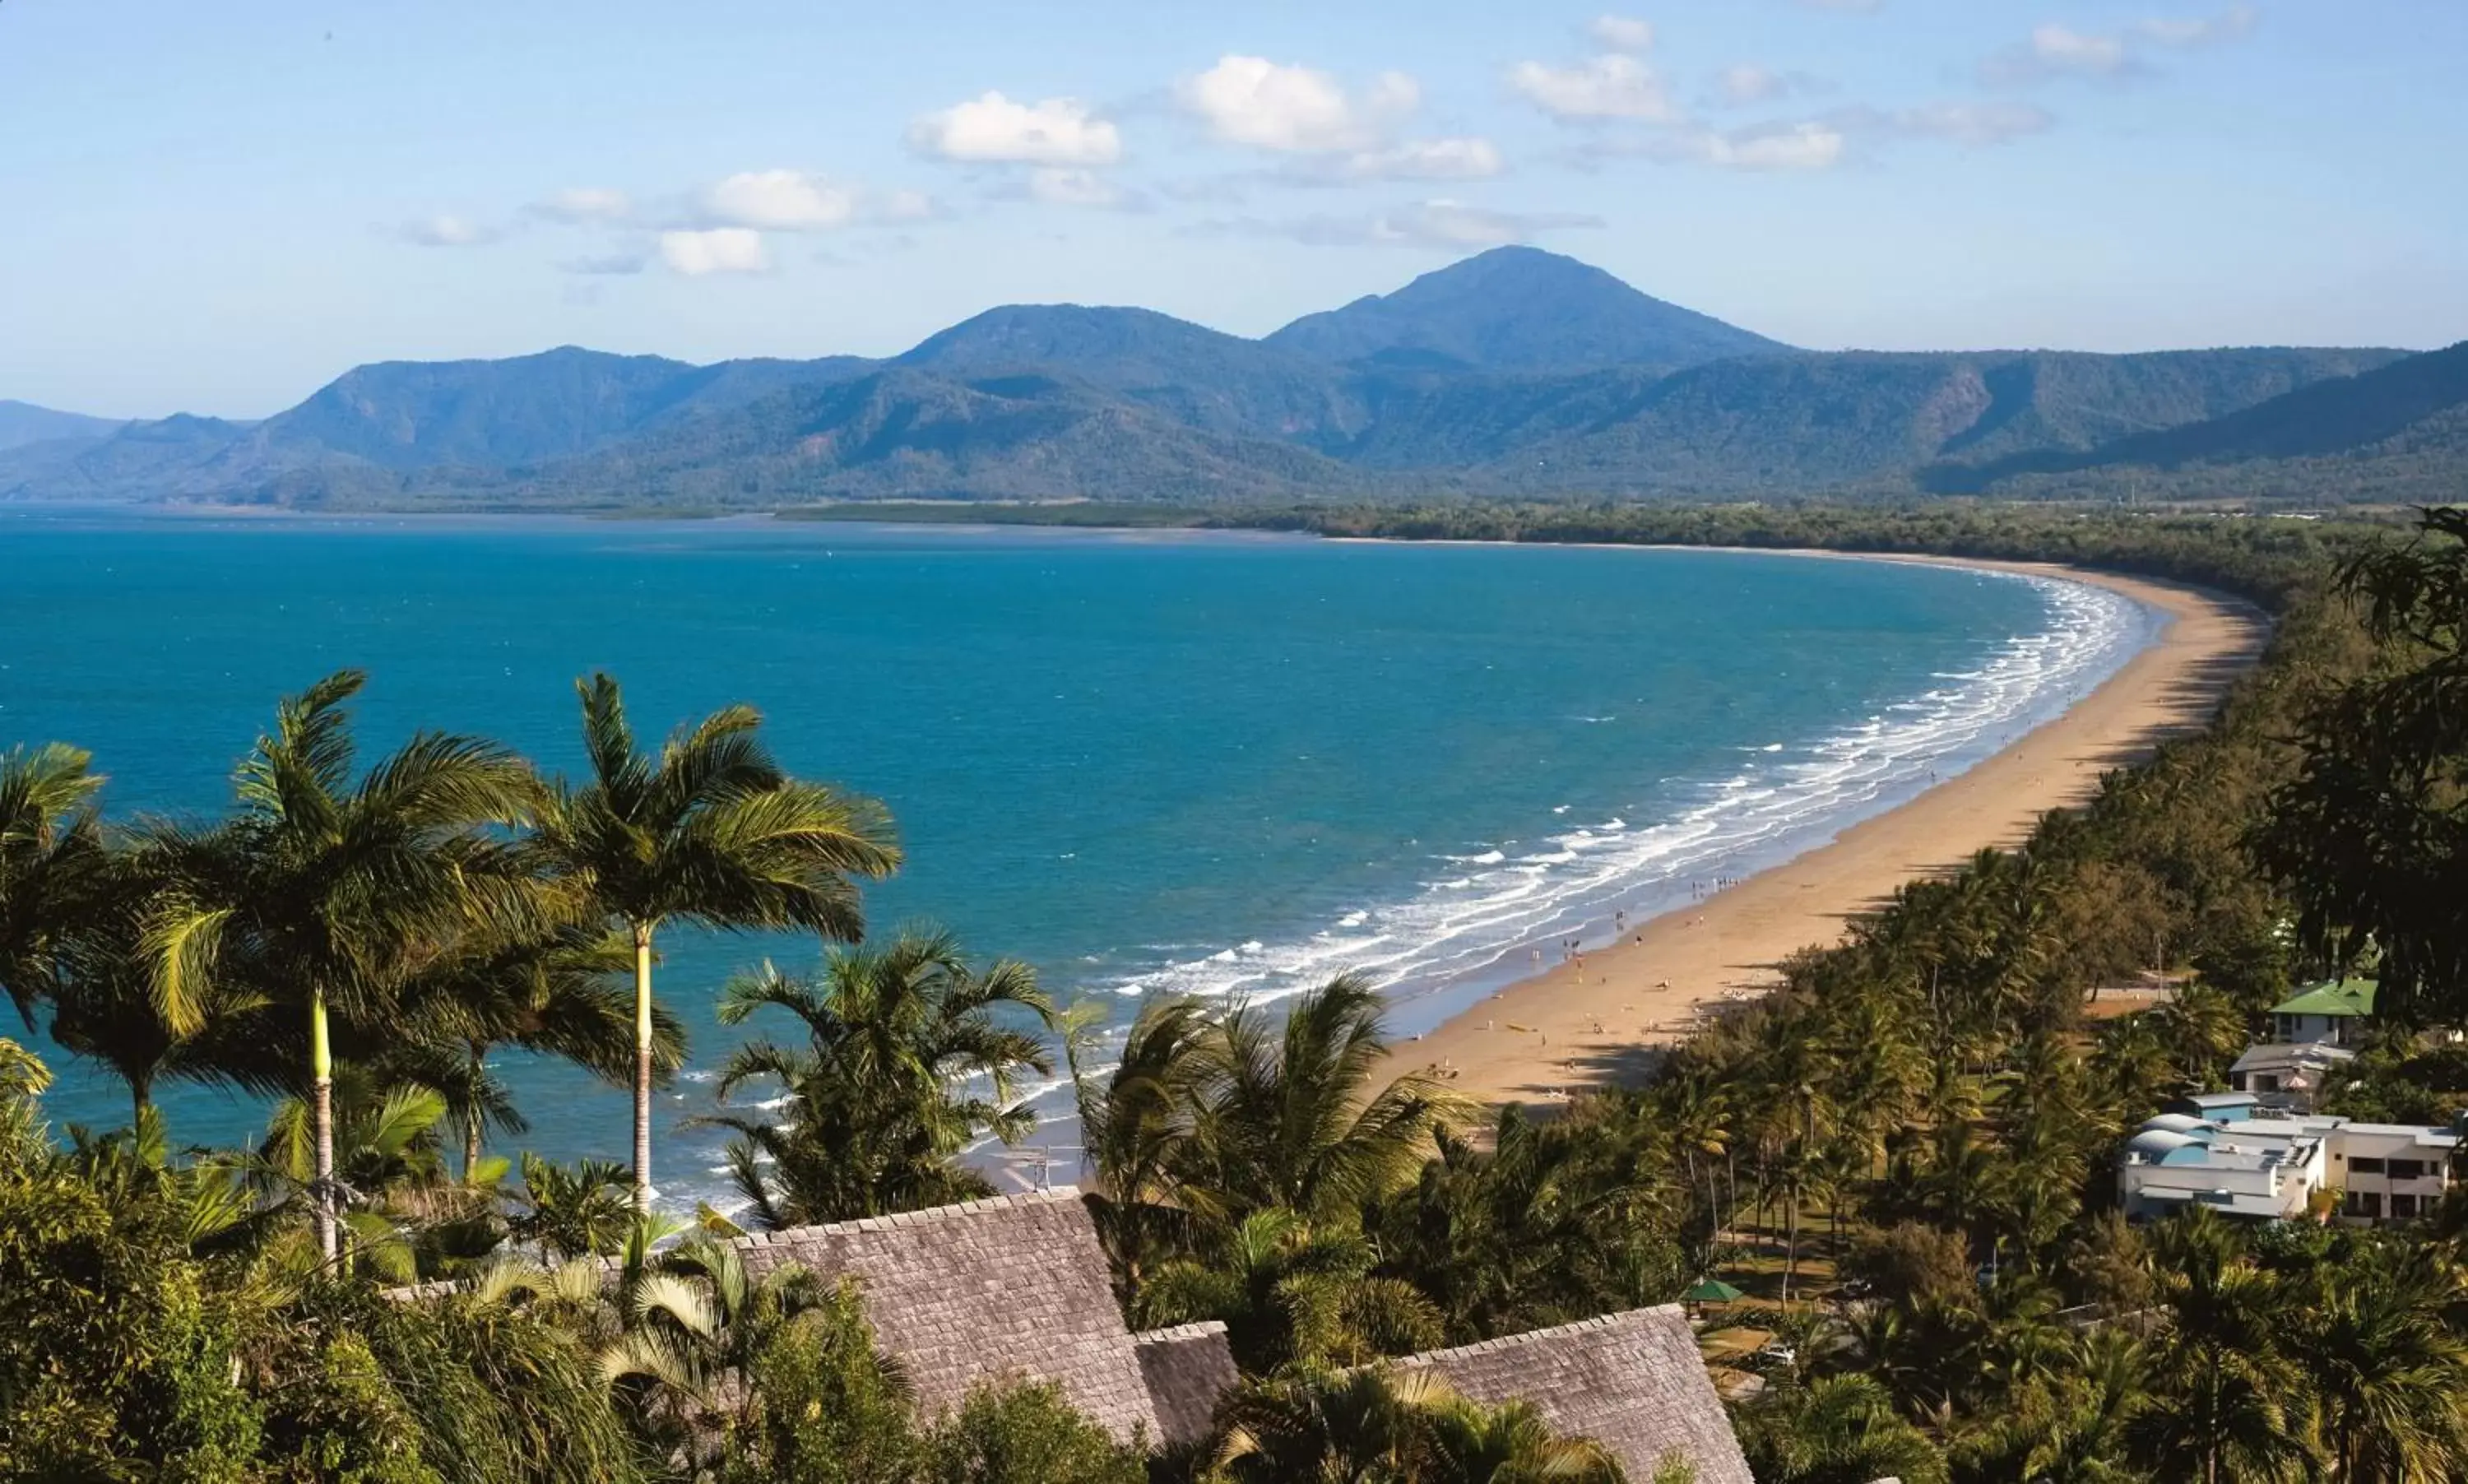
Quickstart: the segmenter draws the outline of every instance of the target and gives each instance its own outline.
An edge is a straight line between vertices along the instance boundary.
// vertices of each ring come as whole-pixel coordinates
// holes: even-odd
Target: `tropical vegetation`
[[[1653,1079],[1542,1113],[1475,1107],[1389,1046],[1375,987],[1344,975],[1279,1009],[1157,999],[1119,1028],[930,927],[867,938],[859,886],[901,864],[881,806],[790,775],[762,745],[754,713],[724,710],[651,753],[634,742],[613,680],[583,686],[589,777],[568,784],[486,740],[423,733],[361,767],[344,673],[282,704],[217,820],[112,819],[91,758],[63,744],[0,754],[0,984],[31,1026],[129,1088],[125,1129],[48,1129],[39,1059],[0,1041],[0,1477],[217,1479],[1613,1479],[1618,1462],[1531,1406],[1479,1407],[1394,1358],[1706,1293],[1705,1341],[1761,1481],[2433,1480],[2468,1473],[2468,1200],[2404,1226],[2238,1225],[2205,1213],[2137,1227],[2114,1210],[2116,1141],[2173,1095],[2212,1086],[2293,983],[2369,968],[2387,988],[2377,1037],[2328,1095],[2366,1116],[2445,1119],[2468,1105],[2468,1061],[2438,1033],[2467,1028],[2468,518],[2445,510],[2396,524],[1737,511],[1523,514],[1474,510],[1313,519],[1392,534],[1722,540],[2087,560],[2234,590],[2273,615],[2271,649],[2213,719],[2006,850],[1911,884],[1675,1051]],[[1135,1327],[1221,1320],[1243,1374],[1205,1445],[1143,1456],[1042,1385],[994,1386],[930,1417],[870,1331],[859,1296],[794,1267],[750,1275],[730,1234],[947,1204],[989,1188],[971,1148],[1030,1137],[1030,1085],[1060,1075],[1077,1097],[1085,1199]],[[763,1034],[720,1066],[741,1210],[678,1228],[646,1205],[650,1088],[683,1062],[685,1030],[651,994],[661,928],[799,930],[819,951],[811,977],[763,964],[726,988],[720,1019]],[[524,1115],[491,1065],[510,1049],[559,1057],[635,1092],[634,1165],[492,1157]],[[154,1097],[165,1082],[200,1082],[262,1098],[267,1133],[248,1149],[182,1149]]]

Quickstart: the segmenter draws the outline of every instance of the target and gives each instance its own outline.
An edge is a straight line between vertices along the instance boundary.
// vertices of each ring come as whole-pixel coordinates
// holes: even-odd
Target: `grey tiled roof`
[[[1693,1333],[1678,1306],[1662,1306],[1393,1361],[1398,1368],[1428,1367],[1472,1400],[1494,1405],[1516,1400],[1531,1402],[1559,1432],[1588,1437],[1616,1453],[1631,1479],[1651,1479],[1660,1461],[1676,1451],[1694,1467],[1697,1484],[1754,1484],[1719,1397],[1706,1375]]]
[[[979,1382],[1055,1381],[1075,1405],[1125,1441],[1143,1430],[1152,1443],[1163,1435],[1134,1349],[1110,1288],[1109,1270],[1090,1216],[1074,1190],[1005,1196],[929,1211],[752,1235],[738,1242],[750,1277],[797,1263],[827,1278],[855,1277],[881,1348],[902,1361],[925,1416],[957,1405]]]
[[[1133,1335],[1138,1359],[1155,1413],[1162,1443],[1174,1446],[1208,1436],[1218,1402],[1239,1382],[1238,1371],[1228,1343],[1225,1324],[1210,1321]]]

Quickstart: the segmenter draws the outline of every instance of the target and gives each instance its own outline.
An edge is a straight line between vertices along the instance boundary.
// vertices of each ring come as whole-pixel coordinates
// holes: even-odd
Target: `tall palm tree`
[[[651,1197],[651,1113],[655,1053],[652,970],[655,934],[668,923],[682,921],[726,930],[806,928],[845,943],[861,938],[862,917],[852,877],[880,879],[902,862],[887,814],[877,802],[788,778],[758,736],[761,716],[749,706],[728,706],[672,738],[655,757],[638,749],[616,681],[604,674],[578,683],[591,779],[578,788],[559,784],[535,833],[537,846],[557,867],[588,886],[599,919],[627,932],[633,949],[635,987],[634,1194],[638,1208],[648,1209]]]
[[[75,904],[103,855],[93,800],[104,780],[90,770],[90,755],[59,743],[34,749],[13,748],[0,755],[0,991],[6,991],[30,1029],[36,1004],[49,996],[54,981],[54,956],[60,935],[76,918]]]
[[[1386,1051],[1381,996],[1368,981],[1347,973],[1295,999],[1281,1026],[1258,1006],[1237,1006],[1200,1044],[1200,1132],[1213,1184],[1229,1210],[1283,1207],[1310,1217],[1345,1212],[1405,1181],[1433,1151],[1433,1130],[1466,1113],[1464,1101],[1435,1079],[1421,1073],[1403,1074],[1374,1091],[1373,1079]]]
[[[1740,1414],[1738,1425],[1744,1450],[1760,1484],[1859,1484],[1895,1476],[1910,1484],[1942,1484],[1948,1474],[1942,1456],[1924,1432],[1898,1415],[1885,1389],[1869,1376],[1852,1375],[1822,1378],[1803,1387],[1788,1387]]]
[[[1196,1135],[1196,1107],[1202,1071],[1198,1047],[1215,1029],[1207,1011],[1194,998],[1173,997],[1149,1001],[1135,1016],[1113,1065],[1101,1084],[1093,1068],[1093,1021],[1082,1004],[1070,1007],[1063,1040],[1074,1082],[1091,1211],[1131,1299],[1135,1296],[1153,1261],[1195,1222],[1222,1219],[1223,1212],[1208,1207],[1206,1192],[1181,1179]]]
[[[528,1127],[487,1064],[495,1051],[512,1048],[568,1061],[613,1086],[629,1085],[636,1066],[631,993],[610,981],[631,966],[630,947],[619,938],[587,928],[568,927],[548,935],[473,935],[407,982],[400,995],[401,1018],[424,1042],[394,1062],[395,1068],[446,1095],[449,1120],[462,1131],[464,1178],[470,1179],[488,1130],[518,1135]],[[654,1069],[671,1076],[684,1062],[685,1031],[666,1006],[653,1006]]]
[[[1200,1260],[1177,1261],[1158,1266],[1142,1288],[1131,1313],[1142,1329],[1160,1329],[1211,1319],[1226,1323],[1231,1353],[1245,1372],[1262,1375],[1291,1363],[1352,1365],[1436,1347],[1444,1336],[1444,1317],[1430,1300],[1402,1279],[1375,1275],[1381,1253],[1369,1239],[1348,1224],[1316,1227],[1293,1211],[1271,1207],[1250,1213]]]
[[[1017,1096],[1023,1074],[1050,1075],[1053,1064],[1042,1041],[1027,1025],[1049,1025],[1055,1013],[1027,966],[1007,960],[974,971],[952,935],[910,929],[884,947],[834,949],[818,981],[800,980],[767,966],[726,986],[718,1011],[723,1024],[738,1025],[765,1009],[786,1010],[805,1025],[805,1047],[755,1042],[734,1051],[722,1068],[717,1094],[724,1101],[750,1080],[777,1081],[787,1091],[786,1116],[778,1121],[721,1116],[709,1121],[736,1132],[728,1154],[734,1179],[763,1223],[776,1228],[884,1214],[952,1202],[987,1193],[983,1178],[952,1164],[953,1157],[986,1132],[1014,1144],[1034,1127],[1035,1115]]]
[[[423,731],[354,778],[355,749],[345,706],[365,683],[360,672],[344,670],[280,704],[275,728],[261,739],[236,773],[237,812],[211,829],[160,831],[153,841],[163,874],[149,930],[158,1011],[174,1034],[194,1034],[217,993],[247,993],[307,1029],[308,1117],[314,1144],[310,1196],[320,1248],[329,1263],[339,1254],[332,1110],[336,1020],[356,1039],[380,1039],[402,985],[474,931],[546,932],[560,905],[502,832],[530,820],[541,792],[531,767],[509,750],[483,741]]]
[[[2444,1316],[2463,1299],[2459,1274],[2428,1252],[2366,1246],[2346,1262],[2326,1263],[2315,1298],[2300,1311],[2301,1332],[2290,1348],[2306,1373],[2324,1449],[2342,1479],[2387,1484],[2457,1475],[2468,1465],[2468,1403],[2461,1391],[2468,1375],[2468,1345]]]
[[[156,965],[148,936],[163,879],[155,832],[141,830],[107,852],[81,892],[79,911],[55,940],[52,1035],[66,1049],[115,1073],[129,1089],[132,1121],[145,1118],[158,1082],[174,1076],[268,1096],[288,1090],[286,1059],[298,1050],[268,1021],[266,997],[244,986],[222,982],[201,985],[193,1025],[184,1031],[170,1023],[158,999]]]

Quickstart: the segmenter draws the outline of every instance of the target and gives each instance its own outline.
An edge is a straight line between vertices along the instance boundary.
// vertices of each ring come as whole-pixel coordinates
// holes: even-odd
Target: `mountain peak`
[[[1428,363],[1436,356],[1482,370],[1581,369],[1628,364],[1682,367],[1733,356],[1784,354],[1790,347],[1642,293],[1601,268],[1536,247],[1500,246],[1418,277],[1390,295],[1366,297],[1337,310],[1303,317],[1268,337],[1268,344],[1314,358],[1345,362],[1372,359]]]

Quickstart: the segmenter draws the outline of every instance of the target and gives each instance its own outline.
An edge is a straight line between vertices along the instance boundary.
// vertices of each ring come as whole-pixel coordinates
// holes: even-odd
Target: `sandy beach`
[[[1956,865],[1982,847],[2017,845],[2046,810],[2080,805],[2094,794],[2102,772],[2136,761],[2161,740],[2204,726],[2229,681],[2258,653],[2269,628],[2259,612],[2221,596],[2157,582],[2050,566],[1979,561],[1945,563],[2065,577],[2126,594],[2168,615],[2159,638],[2084,700],[1991,757],[1888,813],[1859,823],[1824,846],[1664,916],[1631,925],[1622,942],[1512,986],[1421,1039],[1395,1047],[1398,1067],[1445,1067],[1460,1091],[1486,1102],[1535,1102],[1645,1074],[1662,1048],[1684,1037],[1696,1005],[1761,993],[1774,982],[1772,966],[1802,947],[1839,942],[1846,919],[1873,907],[1903,882]],[[1842,558],[1810,553],[1811,559],[1908,559]]]

